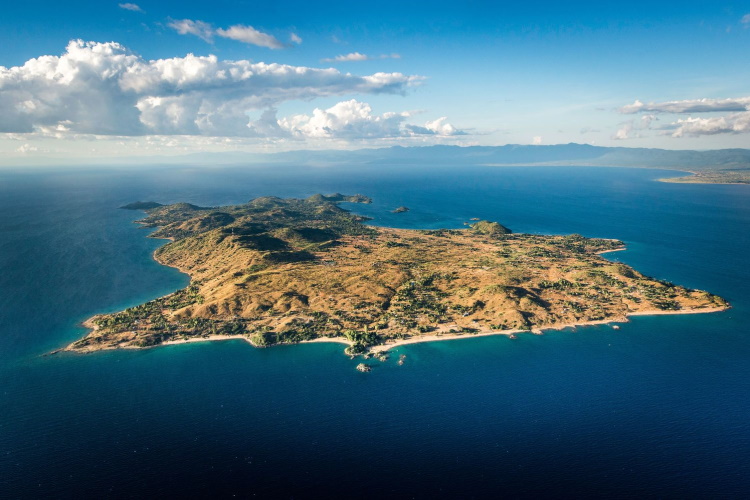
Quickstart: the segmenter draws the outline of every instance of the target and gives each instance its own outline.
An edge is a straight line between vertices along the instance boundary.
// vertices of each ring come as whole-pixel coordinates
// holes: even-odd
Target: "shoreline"
[[[543,335],[545,331],[559,331],[569,328],[606,325],[616,323],[628,323],[631,316],[652,316],[698,314],[708,314],[729,310],[732,306],[711,308],[669,311],[658,310],[648,311],[638,311],[629,313],[623,318],[615,318],[533,328],[529,330],[520,329],[471,333],[451,333],[416,336],[400,340],[390,340],[383,344],[374,345],[369,347],[368,352],[377,354],[405,345],[429,342],[445,341],[467,339],[499,335],[504,335],[509,337],[521,334]],[[48,354],[55,354],[63,351],[81,353],[90,353],[105,350],[138,350],[155,348],[163,346],[193,343],[232,340],[243,340],[253,347],[260,348],[251,342],[249,336],[243,335],[209,335],[211,336],[171,340],[156,345],[143,347],[129,346],[117,346],[100,349],[82,350],[69,349],[70,346],[54,351]],[[316,343],[336,343],[351,346],[352,342],[343,337],[320,337],[300,342],[284,344],[275,344],[267,347]]]
[[[700,181],[685,181],[676,179],[690,179],[695,177],[699,177],[712,171],[708,170],[688,170],[682,167],[664,166],[647,166],[587,164],[579,162],[571,163],[537,162],[535,163],[485,163],[480,165],[490,167],[579,167],[602,168],[628,168],[650,170],[659,170],[672,171],[692,175],[685,175],[653,179],[656,182],[679,184],[725,185],[750,185],[748,182],[732,182]]]
[[[676,179],[691,179],[694,177],[688,176],[683,176],[681,177],[665,178],[655,179],[659,182],[675,184],[687,184],[710,185],[749,185],[748,183],[740,182],[721,182],[699,181],[698,180],[692,181],[682,181]]]
[[[252,346],[258,348],[262,347],[253,344],[247,335],[210,335],[206,337],[197,337],[193,338],[172,340],[152,346],[144,347],[125,347],[129,349],[142,349],[167,345],[177,345],[189,343],[218,341],[227,340],[243,340]],[[335,343],[344,344],[348,346],[353,344],[343,337],[319,337],[314,339],[293,343],[281,343],[268,346],[269,347],[284,345],[294,345],[312,343]]]
[[[602,255],[608,253],[622,251],[628,250],[626,246],[622,246],[622,247],[609,250],[605,250],[597,252],[594,253],[597,255]]]
[[[212,335],[170,340],[158,344],[147,346],[133,346],[131,345],[106,347],[97,349],[71,349],[72,343],[62,348],[51,351],[48,355],[56,354],[62,352],[91,353],[99,351],[116,350],[139,350],[155,348],[163,346],[187,344],[192,343],[234,340],[243,340],[253,347],[262,348],[251,342],[249,335],[217,335]],[[272,347],[280,345],[293,345],[311,343],[323,343],[327,342],[343,344],[348,346],[352,345],[352,342],[343,337],[319,337],[314,339],[293,343],[286,343],[274,344],[266,347]],[[97,316],[93,316],[79,324],[93,332],[99,328],[91,321]]]
[[[649,316],[694,314],[713,313],[725,311],[731,308],[731,307],[721,307],[701,309],[669,311],[644,311],[628,313],[625,318],[619,319],[609,319],[559,325],[552,325],[539,328],[533,328],[530,330],[511,330],[471,333],[433,335],[419,336],[393,342],[389,342],[371,347],[369,352],[386,352],[393,348],[416,343],[450,340],[455,340],[500,335],[512,336],[521,333],[529,333],[535,335],[543,335],[545,331],[559,331],[569,328],[573,328],[589,326],[598,326],[615,323],[625,323],[629,322],[628,317],[633,316]]]

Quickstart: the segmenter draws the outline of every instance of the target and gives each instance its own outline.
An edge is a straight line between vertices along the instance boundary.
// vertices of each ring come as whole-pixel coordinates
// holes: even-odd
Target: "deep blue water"
[[[652,180],[675,173],[633,169],[559,168],[421,168],[399,166],[336,168],[217,168],[197,167],[0,171],[0,498],[188,496],[193,495],[314,498],[324,495],[430,497],[555,496],[746,497],[750,489],[750,189],[746,186],[667,185]],[[153,262],[151,252],[164,242],[146,238],[147,231],[130,222],[140,214],[116,209],[136,199],[216,205],[242,202],[260,195],[299,196],[336,191],[371,195],[373,205],[351,207],[374,218],[373,224],[423,228],[459,227],[472,216],[497,220],[519,232],[571,233],[623,239],[630,250],[608,255],[651,275],[723,295],[735,306],[728,312],[709,315],[638,317],[617,331],[608,326],[579,328],[510,340],[502,336],[413,345],[398,349],[409,357],[403,367],[390,360],[369,374],[359,374],[337,344],[319,344],[256,349],[241,341],[183,345],[131,352],[41,356],[85,334],[77,323],[95,313],[121,309],[184,287],[187,277]],[[388,212],[401,204],[412,209],[403,215]]]

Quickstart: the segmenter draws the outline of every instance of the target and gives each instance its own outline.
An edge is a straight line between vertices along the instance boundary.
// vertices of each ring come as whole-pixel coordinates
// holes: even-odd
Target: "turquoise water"
[[[750,270],[746,263],[750,244],[750,190],[745,186],[674,185],[652,181],[672,173],[649,170],[577,168],[375,168],[166,168],[0,171],[0,443],[0,498],[181,496],[199,494],[307,498],[327,494],[406,497],[575,496],[742,497],[750,490]],[[183,201],[207,205],[238,203],[260,195],[300,196],[332,191],[369,194],[375,203],[349,207],[373,218],[373,224],[411,228],[459,227],[471,217],[492,218],[520,232],[571,233],[623,239],[629,250],[608,255],[648,274],[723,295],[734,304],[730,311],[710,315],[638,317],[617,331],[606,325],[518,338],[490,337],[404,346],[405,366],[388,361],[369,374],[358,373],[336,343],[255,349],[240,340],[175,346],[131,352],[41,356],[85,334],[77,323],[97,312],[117,310],[167,293],[187,284],[185,275],[154,263],[150,253],[164,242],[146,238],[147,231],[130,222],[140,214],[115,208],[132,200]],[[412,209],[403,215],[389,212],[400,204]]]

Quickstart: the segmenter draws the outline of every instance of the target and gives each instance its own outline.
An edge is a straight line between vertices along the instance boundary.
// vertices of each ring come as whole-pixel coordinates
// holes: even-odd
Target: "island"
[[[408,207],[404,206],[400,206],[398,207],[391,212],[394,213],[404,213],[409,211],[410,210]]]
[[[155,230],[149,236],[171,240],[153,254],[159,263],[179,269],[190,276],[189,287],[116,313],[99,314],[84,322],[91,332],[64,350],[86,352],[107,349],[142,348],[177,343],[236,338],[260,347],[291,343],[328,341],[346,343],[346,354],[373,357],[399,344],[482,335],[533,333],[579,325],[626,321],[629,315],[716,312],[730,307],[721,297],[646,276],[624,264],[606,260],[599,254],[624,249],[622,241],[570,235],[516,234],[498,222],[479,220],[464,229],[414,230],[367,226],[366,219],[341,207],[341,203],[370,203],[366,195],[315,195],[306,199],[258,198],[237,206],[205,207],[184,203],[165,205],[144,201],[123,208],[143,210],[147,216],[136,222]]]

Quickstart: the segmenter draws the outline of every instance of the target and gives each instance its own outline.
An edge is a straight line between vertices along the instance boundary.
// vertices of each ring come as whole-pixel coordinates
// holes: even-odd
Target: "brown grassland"
[[[346,341],[348,354],[363,354],[376,346],[425,337],[515,332],[607,321],[625,321],[628,314],[707,312],[728,308],[726,301],[705,291],[693,290],[645,276],[626,265],[602,259],[600,253],[622,249],[624,244],[614,240],[585,238],[579,235],[551,236],[512,233],[501,225],[482,220],[463,230],[406,230],[363,225],[363,219],[338,206],[341,202],[370,202],[365,196],[317,195],[305,200],[266,197],[232,207],[208,208],[185,204],[163,206],[155,203],[135,204],[123,208],[143,209],[148,214],[140,223],[157,229],[151,236],[173,240],[155,252],[156,261],[189,274],[191,282],[188,288],[121,312],[97,315],[85,322],[91,333],[66,348],[80,352],[119,348],[140,348],[170,343],[222,338],[243,338],[258,346],[326,339]]]

